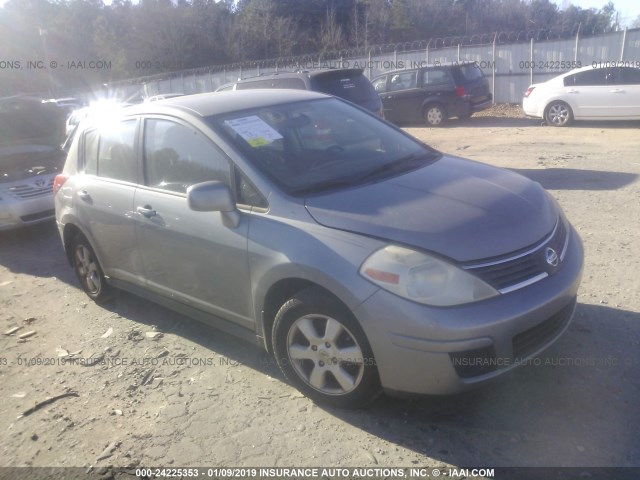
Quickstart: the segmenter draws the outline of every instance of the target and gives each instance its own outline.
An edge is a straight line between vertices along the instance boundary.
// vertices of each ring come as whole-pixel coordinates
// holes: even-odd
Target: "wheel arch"
[[[265,295],[262,303],[259,321],[264,341],[265,348],[269,353],[273,353],[272,340],[272,330],[275,319],[277,313],[285,302],[298,293],[306,289],[314,288],[336,301],[346,309],[353,312],[346,302],[337,294],[316,282],[311,280],[302,278],[291,277],[281,279],[270,286]]]

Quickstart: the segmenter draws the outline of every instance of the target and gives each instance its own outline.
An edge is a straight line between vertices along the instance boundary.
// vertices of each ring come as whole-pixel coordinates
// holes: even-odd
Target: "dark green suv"
[[[468,118],[474,113],[490,106],[493,98],[487,80],[478,65],[474,63],[462,63],[450,65],[436,65],[388,72],[373,79],[372,84],[382,100],[385,119],[395,123],[404,123],[424,121],[430,126],[441,126],[449,117]]]

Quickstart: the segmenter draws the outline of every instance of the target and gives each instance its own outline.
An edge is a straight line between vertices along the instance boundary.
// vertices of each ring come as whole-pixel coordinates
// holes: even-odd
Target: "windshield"
[[[208,123],[223,135],[257,167],[289,194],[301,195],[357,185],[390,177],[422,166],[439,158],[440,154],[390,126],[384,122],[338,99],[323,99],[279,105],[214,116],[207,119]]]

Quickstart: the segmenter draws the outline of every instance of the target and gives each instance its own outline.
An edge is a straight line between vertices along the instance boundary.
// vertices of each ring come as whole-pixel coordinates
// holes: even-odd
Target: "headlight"
[[[450,306],[470,303],[497,296],[499,292],[478,278],[455,266],[430,255],[399,246],[390,245],[375,252],[364,262],[360,269],[360,274],[380,287],[404,298],[427,305],[438,306]]]

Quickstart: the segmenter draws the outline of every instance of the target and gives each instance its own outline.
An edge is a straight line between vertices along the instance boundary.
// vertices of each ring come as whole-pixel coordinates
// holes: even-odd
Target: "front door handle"
[[[613,89],[609,91],[612,93],[624,93],[624,90],[620,89]]]
[[[153,208],[149,205],[144,205],[146,206],[140,207],[140,206],[136,208],[137,213],[141,214],[147,218],[150,218],[155,216],[156,215],[156,211],[152,209]]]

